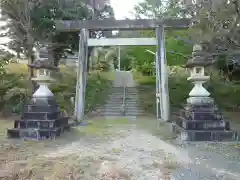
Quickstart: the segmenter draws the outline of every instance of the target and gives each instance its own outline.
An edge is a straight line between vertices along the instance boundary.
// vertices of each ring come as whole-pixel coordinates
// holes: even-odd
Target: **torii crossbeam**
[[[162,26],[166,29],[171,28],[177,29],[178,28],[186,28],[188,27],[190,23],[190,19],[185,18],[183,19],[161,19],[157,20],[149,19],[144,19],[128,20],[130,19],[124,20],[107,19],[103,20],[92,20],[74,21],[70,20],[66,21],[54,21],[56,22],[55,26],[58,31],[66,32],[79,31],[82,29],[95,30],[124,30],[149,29],[154,29],[158,27],[158,26]]]
[[[85,93],[86,89],[87,69],[87,52],[88,46],[115,46],[138,45],[155,45],[156,47],[156,91],[157,119],[163,119],[164,121],[168,121],[170,112],[169,107],[168,77],[168,72],[167,67],[165,46],[164,37],[164,29],[179,29],[188,28],[192,20],[184,18],[185,19],[155,19],[157,20],[149,19],[125,20],[104,19],[106,20],[94,20],[72,21],[60,21],[62,20],[55,21],[55,26],[57,31],[66,32],[79,32],[80,41],[79,41],[78,76],[76,90],[75,108],[75,112],[77,120],[82,120],[84,116]],[[104,31],[105,30],[111,31],[116,30],[141,30],[155,30],[156,34],[156,38],[115,38],[93,39],[88,39],[88,30]]]

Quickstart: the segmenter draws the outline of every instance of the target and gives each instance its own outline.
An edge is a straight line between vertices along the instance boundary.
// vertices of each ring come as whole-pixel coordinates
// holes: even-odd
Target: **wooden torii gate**
[[[190,24],[190,19],[158,19],[154,20],[148,19],[126,20],[121,20],[108,19],[104,20],[93,20],[71,21],[55,21],[56,30],[62,32],[79,32],[79,49],[77,81],[76,91],[75,108],[75,113],[77,120],[82,120],[84,116],[85,93],[86,89],[87,77],[87,69],[88,47],[91,46],[93,47],[98,46],[119,46],[142,45],[156,45],[156,59],[155,63],[156,71],[156,107],[157,119],[163,119],[164,121],[168,121],[170,112],[169,107],[168,77],[168,72],[167,67],[165,46],[164,37],[164,30],[171,28],[177,29],[181,28],[187,28]],[[156,34],[156,38],[109,38],[95,39],[89,38],[89,30],[101,31],[126,30],[155,30]]]

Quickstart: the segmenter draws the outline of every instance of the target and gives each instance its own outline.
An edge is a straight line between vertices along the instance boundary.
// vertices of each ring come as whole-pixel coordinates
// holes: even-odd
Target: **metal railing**
[[[124,83],[123,92],[123,97],[122,108],[123,112],[122,110],[124,116],[126,112],[125,110],[126,104],[126,86]]]

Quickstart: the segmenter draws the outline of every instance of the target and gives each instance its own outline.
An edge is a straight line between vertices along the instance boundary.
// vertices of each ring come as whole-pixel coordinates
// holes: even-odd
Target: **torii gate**
[[[87,69],[88,47],[103,46],[119,46],[142,45],[156,45],[156,60],[155,64],[156,70],[156,107],[157,119],[162,119],[165,121],[169,121],[170,112],[169,107],[168,76],[168,72],[167,67],[165,46],[164,37],[164,29],[175,28],[173,29],[186,28],[190,25],[190,19],[184,19],[158,19],[154,20],[148,19],[126,20],[116,20],[112,19],[100,20],[67,21],[56,21],[55,27],[57,31],[66,32],[79,32],[79,49],[77,81],[76,91],[75,108],[75,113],[77,120],[82,120],[84,116],[85,93],[86,89],[87,75]],[[95,39],[89,38],[89,30],[103,31],[124,30],[155,30],[156,34],[156,38],[109,38]]]

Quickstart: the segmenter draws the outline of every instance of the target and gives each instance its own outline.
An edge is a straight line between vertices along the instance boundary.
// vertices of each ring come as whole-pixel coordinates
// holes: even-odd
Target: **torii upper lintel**
[[[176,29],[181,28],[188,28],[191,23],[191,20],[186,18],[180,19],[175,19],[157,19],[156,20],[152,19],[144,19],[128,20],[130,19],[124,20],[107,19],[103,20],[89,20],[75,21],[71,20],[63,21],[61,20],[55,21],[56,30],[58,31],[65,32],[71,32],[75,31],[79,32],[81,29],[98,30],[125,30],[150,29],[154,29],[159,26],[163,26],[164,28],[165,29],[172,28]]]

